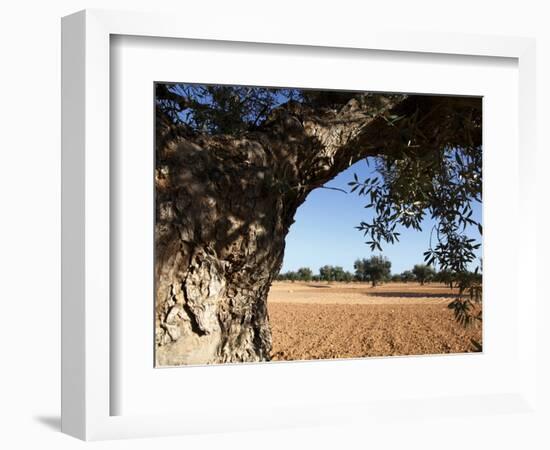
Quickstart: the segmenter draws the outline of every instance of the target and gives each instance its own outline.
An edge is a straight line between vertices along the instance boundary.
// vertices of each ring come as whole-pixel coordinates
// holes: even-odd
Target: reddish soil
[[[465,328],[456,321],[451,310],[447,306],[457,293],[441,285],[421,286],[415,283],[402,284],[390,283],[374,288],[362,283],[305,283],[278,282],[273,284],[269,296],[268,305],[273,336],[273,360],[297,360],[378,356],[460,353],[477,351],[473,341],[482,344],[481,326]]]

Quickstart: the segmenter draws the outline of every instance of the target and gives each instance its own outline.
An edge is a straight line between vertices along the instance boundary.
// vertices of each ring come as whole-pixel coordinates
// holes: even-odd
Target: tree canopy
[[[430,281],[435,277],[436,273],[434,269],[430,266],[425,264],[417,264],[413,267],[412,272],[418,281],[419,281],[423,286],[425,282]]]
[[[392,244],[400,239],[399,227],[422,230],[424,218],[429,217],[435,221],[424,256],[425,262],[453,274],[465,273],[476,258],[476,250],[482,245],[467,232],[472,227],[482,232],[482,224],[473,218],[472,204],[482,200],[482,99],[475,97],[461,97],[316,90],[238,86],[179,84],[158,83],[156,87],[157,133],[165,133],[175,124],[189,135],[220,136],[261,139],[257,133],[285,133],[285,143],[299,141],[301,146],[316,154],[301,156],[305,161],[300,168],[282,167],[283,171],[297,170],[305,173],[294,185],[273,180],[273,188],[280,189],[283,196],[297,190],[303,195],[322,184],[307,175],[308,170],[319,170],[319,164],[326,164],[330,168],[323,180],[362,158],[374,164],[379,175],[365,179],[355,178],[349,182],[350,191],[366,197],[366,206],[376,212],[372,220],[359,223],[356,228],[363,233],[372,251],[382,251],[384,244]],[[338,160],[329,150],[336,142],[340,152]],[[296,155],[288,159],[296,166]]]
[[[374,287],[379,281],[383,281],[391,278],[391,262],[385,257],[381,255],[377,256],[376,255],[368,258],[359,259],[354,262],[354,266],[357,278],[362,281],[370,281]]]

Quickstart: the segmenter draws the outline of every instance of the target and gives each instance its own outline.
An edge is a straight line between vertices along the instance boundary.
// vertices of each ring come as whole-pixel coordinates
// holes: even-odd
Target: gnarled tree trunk
[[[326,110],[321,118],[301,105],[290,103],[275,112],[261,129],[242,136],[212,136],[189,133],[183,128],[157,123],[156,210],[156,361],[158,366],[270,360],[271,334],[268,320],[267,297],[271,282],[278,273],[283,261],[285,238],[297,209],[310,191],[322,185],[360,158],[374,153],[375,146],[365,145],[369,125],[376,118],[363,114],[366,105],[355,99],[339,111]],[[390,101],[379,105],[380,111],[390,109]]]

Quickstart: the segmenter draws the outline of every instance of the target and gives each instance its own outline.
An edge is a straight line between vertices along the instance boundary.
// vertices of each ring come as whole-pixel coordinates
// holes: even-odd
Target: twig
[[[349,193],[345,190],[340,188],[325,186],[321,186],[318,188],[333,190],[342,192],[346,194]]]

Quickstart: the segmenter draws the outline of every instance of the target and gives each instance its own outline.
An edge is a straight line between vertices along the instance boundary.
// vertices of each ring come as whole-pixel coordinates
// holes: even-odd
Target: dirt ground
[[[416,283],[389,283],[373,288],[369,284],[357,283],[337,283],[275,282],[271,288],[268,300],[268,306],[273,336],[272,360],[297,360],[375,356],[459,353],[477,351],[473,341],[482,344],[481,326],[465,328],[457,322],[448,306],[457,293],[442,285],[436,284],[421,286]]]

